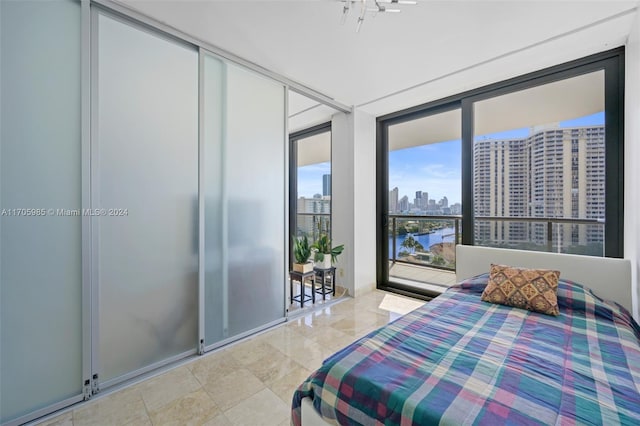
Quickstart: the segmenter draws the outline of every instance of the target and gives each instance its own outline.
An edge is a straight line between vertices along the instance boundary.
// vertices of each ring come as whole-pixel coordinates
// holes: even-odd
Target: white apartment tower
[[[389,213],[397,213],[398,211],[398,203],[399,191],[398,187],[394,187],[390,192],[389,190]]]
[[[479,140],[474,143],[474,216],[591,219],[604,220],[605,206],[605,150],[604,125],[596,126],[546,129],[537,131],[525,138],[501,140]],[[514,246],[523,243],[545,244],[547,239],[547,226],[546,221],[532,223],[476,220],[475,239]],[[553,228],[554,248],[559,241],[561,246],[584,245],[603,242],[603,227],[598,225],[555,224]]]
[[[331,197],[328,196],[310,198],[300,197],[297,201],[297,227],[298,235],[306,235],[311,238],[315,238],[318,231],[318,221],[322,221],[322,228],[324,231],[330,220],[330,216],[327,215],[331,213]]]

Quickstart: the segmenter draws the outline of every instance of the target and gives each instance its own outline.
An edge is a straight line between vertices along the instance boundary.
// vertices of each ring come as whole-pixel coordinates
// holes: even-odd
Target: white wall
[[[332,121],[332,236],[334,245],[345,244],[345,249],[337,264],[337,283],[347,289],[350,295],[357,297],[376,288],[376,252],[375,219],[376,215],[375,118],[363,112],[356,111],[351,114],[340,113],[333,116]]]
[[[640,16],[636,16],[626,47],[625,96],[625,216],[624,230],[625,236],[624,247],[625,257],[632,261],[632,292],[635,296],[634,304],[634,315],[636,320],[640,320],[640,287],[637,280],[640,275],[640,216],[637,212],[640,208],[640,163]]]

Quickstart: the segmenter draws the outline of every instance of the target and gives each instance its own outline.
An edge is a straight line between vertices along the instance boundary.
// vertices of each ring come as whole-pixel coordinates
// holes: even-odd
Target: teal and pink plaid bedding
[[[363,338],[327,359],[294,393],[292,408],[292,424],[299,425],[301,399],[310,396],[317,412],[331,422],[343,425],[472,425],[567,425],[582,424],[609,425],[640,425],[640,329],[623,307],[602,300],[580,285],[561,280],[558,291],[560,315],[555,317],[480,301],[480,296],[488,279],[484,275],[463,282],[422,307]]]

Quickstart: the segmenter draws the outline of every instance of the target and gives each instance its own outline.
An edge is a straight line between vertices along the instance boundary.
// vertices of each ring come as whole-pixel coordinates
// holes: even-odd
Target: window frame
[[[393,113],[378,117],[376,131],[377,199],[376,205],[377,271],[377,288],[415,294],[416,288],[390,282],[388,272],[388,239],[385,231],[388,221],[388,126],[457,108],[461,108],[462,116],[462,153],[461,158],[462,184],[462,230],[474,230],[474,222],[473,201],[473,157],[474,123],[473,107],[476,102],[597,71],[604,70],[605,112],[605,227],[604,257],[622,258],[624,254],[624,62],[625,50],[624,46],[491,84]],[[474,232],[463,232],[462,244],[474,245]],[[419,291],[422,296],[434,296],[433,292]]]
[[[297,235],[297,205],[298,195],[297,186],[298,164],[298,147],[297,143],[299,140],[327,132],[332,133],[332,123],[329,121],[307,128],[289,134],[289,268],[291,268],[294,262],[293,255],[293,237]],[[330,211],[332,211],[332,199],[330,205]],[[330,167],[332,177],[332,163]],[[330,157],[330,164],[332,162]]]

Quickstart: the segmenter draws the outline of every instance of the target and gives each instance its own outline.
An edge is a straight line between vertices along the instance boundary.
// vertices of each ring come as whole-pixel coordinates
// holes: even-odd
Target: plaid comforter
[[[562,279],[558,290],[560,316],[554,317],[479,301],[488,278],[484,274],[453,287],[431,302],[365,337],[327,359],[294,393],[292,408],[292,424],[300,425],[301,398],[310,397],[317,412],[330,422],[346,425],[431,425],[436,424],[459,425],[473,424],[496,425],[564,425],[585,424],[608,425],[640,425],[640,329],[623,307],[601,300],[589,290]]]

